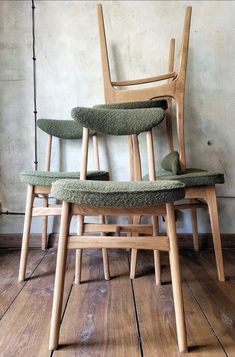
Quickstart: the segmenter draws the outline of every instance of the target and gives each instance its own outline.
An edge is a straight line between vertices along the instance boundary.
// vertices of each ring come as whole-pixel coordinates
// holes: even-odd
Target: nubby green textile
[[[83,129],[82,125],[78,123],[73,120],[67,120],[45,119],[38,119],[37,122],[37,126],[43,131],[50,135],[63,139],[81,139],[82,137]]]
[[[102,207],[106,206],[121,207],[129,207],[134,206],[139,207],[156,205],[183,199],[185,195],[184,184],[176,181],[148,182],[139,181],[137,182],[123,182],[109,181],[105,182],[101,181],[71,180],[61,180],[52,184],[52,195],[59,200],[84,205],[97,206]]]
[[[74,120],[78,122],[83,126],[93,130],[98,133],[106,134],[111,135],[123,135],[138,134],[146,131],[156,126],[161,123],[165,117],[165,111],[161,108],[119,109],[102,109],[90,108],[78,107],[73,109],[71,114]]]
[[[168,105],[166,100],[149,100],[145,101],[125,102],[121,103],[105,104],[103,104],[95,105],[94,108],[103,109],[131,109],[150,108],[161,108],[165,110],[168,108]]]
[[[51,186],[53,182],[63,179],[79,179],[80,177],[80,172],[63,172],[43,171],[24,171],[20,173],[20,178],[21,182],[22,182],[33,185],[47,186]],[[89,171],[87,175],[87,180],[101,180],[105,181],[109,180],[109,173],[105,171]]]
[[[181,166],[180,165],[179,154],[177,151],[173,151],[164,157],[161,161],[161,166],[164,170],[171,171],[174,175],[178,175],[182,174]]]

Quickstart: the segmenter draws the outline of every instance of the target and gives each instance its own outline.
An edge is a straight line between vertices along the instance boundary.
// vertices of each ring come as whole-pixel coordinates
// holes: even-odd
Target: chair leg
[[[137,258],[137,249],[131,249],[131,256],[130,273],[130,279],[135,279],[136,268]],[[132,224],[140,224],[140,218],[142,217],[138,216],[133,216],[132,222],[134,223]]]
[[[157,286],[160,286],[161,284],[161,268],[160,255],[160,251],[158,250],[154,250],[154,258],[155,276],[155,281]],[[153,234],[155,236],[159,235],[159,226],[158,217],[156,216],[152,216]]]
[[[173,296],[175,309],[176,325],[178,344],[180,352],[187,352],[188,347],[187,346],[187,338],[185,320],[182,289],[179,262],[179,258],[177,238],[175,224],[175,220],[174,207],[172,203],[168,203],[166,206],[167,216],[167,228],[170,245],[169,258],[170,256],[170,265],[172,281]]]
[[[220,230],[219,226],[218,211],[217,204],[215,187],[213,185],[212,187],[208,187],[206,190],[206,195],[205,199],[208,205],[210,220],[212,232],[215,255],[218,277],[219,281],[224,282],[225,280],[224,270],[223,259],[221,241]]]
[[[82,256],[83,250],[81,249],[76,249],[75,269],[75,284],[80,284],[81,282],[82,263]],[[77,235],[79,236],[83,234],[83,229],[84,217],[80,215],[78,215],[77,218]]]
[[[47,240],[47,234],[48,220],[48,216],[43,216],[42,219],[42,250],[46,250],[47,248],[48,241]],[[43,196],[43,207],[48,207],[48,198],[47,196]]]
[[[110,280],[109,261],[108,263],[108,250],[106,248],[102,248],[103,265],[104,273],[105,280]],[[100,217],[99,215],[99,223],[101,224],[105,224],[105,218],[102,214]],[[105,235],[104,231],[101,235]]]
[[[67,249],[69,226],[69,216],[70,204],[66,202],[63,202],[62,207],[62,211],[60,231],[59,238],[58,248],[56,269],[53,302],[52,312],[50,333],[49,348],[50,351],[57,349],[59,342],[59,337],[60,323],[62,308],[65,275],[67,254]]]
[[[198,230],[197,213],[197,209],[195,208],[193,208],[189,211],[191,211],[191,218],[192,226],[193,244],[194,249],[197,253],[199,250],[199,239]]]
[[[33,187],[32,185],[28,185],[27,196],[25,214],[24,224],[22,242],[21,255],[20,259],[19,274],[19,282],[21,282],[25,280],[26,265],[27,263],[28,249],[30,234],[31,223],[32,217],[32,211],[34,199]]]

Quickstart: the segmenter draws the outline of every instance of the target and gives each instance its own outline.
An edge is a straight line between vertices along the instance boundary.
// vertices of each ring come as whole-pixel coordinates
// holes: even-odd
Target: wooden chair
[[[56,172],[50,171],[52,141],[52,137],[56,137],[62,139],[81,139],[83,128],[77,123],[72,120],[39,119],[37,122],[38,127],[43,131],[48,134],[45,162],[45,171],[23,171],[20,175],[21,181],[28,185],[24,224],[21,254],[19,272],[19,280],[20,282],[25,280],[25,276],[30,235],[31,223],[32,217],[42,217],[43,221],[42,228],[42,250],[47,248],[47,223],[48,216],[61,216],[61,205],[49,205],[48,200],[51,189],[51,185],[54,181],[67,178],[74,179],[78,179],[80,176],[80,172]],[[97,136],[94,132],[92,133],[94,154],[95,170],[88,172],[88,179],[97,180],[109,180],[109,173],[105,171],[100,171]],[[109,280],[108,269],[108,265],[107,250],[103,249],[103,255],[105,278]],[[42,197],[42,207],[33,207],[34,203],[35,197]],[[81,251],[77,251],[76,265],[80,267],[81,263]],[[104,218],[100,216],[100,222]]]
[[[172,176],[171,179],[179,179],[187,183],[186,192],[186,198],[192,200],[202,199],[208,206],[213,239],[214,245],[218,278],[221,282],[225,280],[223,262],[216,196],[215,184],[220,184],[224,182],[224,178],[222,174],[218,173],[206,173],[201,170],[193,171],[190,169],[186,169],[185,140],[184,131],[184,105],[186,74],[188,57],[189,39],[192,7],[186,7],[180,57],[178,70],[174,72],[174,40],[171,40],[168,73],[149,78],[120,81],[112,81],[111,77],[103,14],[102,5],[97,5],[102,67],[103,73],[104,91],[106,103],[115,103],[143,101],[159,98],[166,98],[168,102],[168,111],[166,121],[169,151],[173,151],[174,148],[172,130],[172,98],[176,106],[176,121],[179,156],[179,161],[182,172],[185,172],[185,175]],[[200,203],[187,203],[180,208],[183,209],[191,209],[192,224],[194,244],[195,249],[198,250],[198,234],[196,209],[203,205]],[[125,86],[134,86],[152,82],[157,82],[160,84],[145,88],[120,90],[119,87]],[[133,250],[131,262],[131,277],[135,278],[135,271],[137,251]],[[160,258],[158,252],[154,252],[155,260],[155,267],[160,267]],[[156,282],[159,282],[159,278],[156,278]],[[160,276],[159,271],[156,275]]]
[[[184,184],[175,181],[149,182],[119,182],[111,181],[103,182],[82,180],[61,180],[52,184],[52,195],[62,202],[62,215],[59,240],[54,293],[51,324],[49,350],[57,349],[59,342],[59,335],[63,296],[67,251],[71,249],[94,248],[137,248],[169,251],[175,311],[178,342],[180,352],[187,352],[187,340],[184,313],[176,233],[175,228],[174,201],[184,197]],[[150,173],[154,166],[151,136],[152,134],[151,128],[164,118],[164,113],[162,109],[153,108],[146,110],[112,110],[100,109],[76,108],[72,113],[73,118],[85,126],[83,130],[83,144],[81,174],[81,178],[86,178],[87,172],[87,160],[89,128],[105,134],[128,135],[137,135],[142,131],[147,130],[147,144]],[[133,216],[146,215],[167,215],[167,228],[168,234],[164,236],[158,236],[153,225],[131,224],[120,226],[109,224],[95,225],[95,229],[105,232],[114,232],[115,236],[100,236],[92,235],[86,236],[82,234],[88,232],[91,226],[84,224],[84,231],[75,236],[68,236],[71,215],[87,216],[92,215],[114,215],[118,216],[129,215]],[[132,232],[132,237],[119,235],[123,233]],[[148,236],[142,237],[138,235],[148,232]],[[145,114],[145,121],[141,120]]]

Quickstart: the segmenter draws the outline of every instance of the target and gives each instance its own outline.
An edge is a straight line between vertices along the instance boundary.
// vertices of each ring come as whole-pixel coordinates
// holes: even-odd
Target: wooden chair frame
[[[34,185],[28,184],[26,204],[24,226],[23,231],[21,255],[20,259],[19,276],[18,278],[20,283],[25,280],[28,251],[30,235],[32,217],[42,217],[42,248],[44,251],[47,247],[47,236],[48,216],[61,216],[62,209],[60,205],[49,205],[48,200],[50,194],[51,188],[50,186],[46,186]],[[51,161],[52,141],[53,135],[48,134],[47,144],[45,158],[45,171],[50,171]],[[100,170],[100,166],[98,148],[98,139],[96,134],[92,136],[93,144],[93,150],[94,162],[95,170]],[[81,272],[81,268],[82,256],[81,251],[76,251],[76,270],[78,273],[76,276],[76,283],[80,283]],[[103,248],[102,252],[103,256],[104,268],[105,279],[109,279],[109,274],[107,250]],[[36,197],[42,197],[42,207],[34,207],[34,201]],[[103,222],[103,218],[104,217],[100,216],[100,222]],[[80,223],[78,220],[78,231],[80,228]]]
[[[169,252],[172,281],[173,295],[175,307],[176,325],[178,343],[180,352],[187,352],[187,340],[180,273],[177,240],[175,224],[174,205],[172,202],[165,205],[138,207],[96,207],[62,202],[62,213],[55,280],[54,296],[53,303],[51,324],[49,350],[53,350],[57,349],[59,341],[59,335],[63,296],[65,274],[67,251],[69,249],[98,248],[136,248],[160,250]],[[157,235],[152,225],[127,225],[122,227],[115,225],[100,225],[100,231],[106,231],[110,232],[110,229],[116,232],[115,236],[84,236],[83,233],[88,231],[86,227],[90,229],[92,224],[87,225],[83,224],[83,230],[77,236],[69,236],[69,228],[71,215],[78,215],[82,217],[88,215],[129,215],[135,217],[141,215],[161,215],[163,214],[167,216],[167,227],[168,235],[164,236]],[[87,167],[87,163],[88,129],[84,128],[83,143],[83,151],[81,173],[82,177],[86,177]],[[148,155],[150,168],[154,168],[153,155],[149,146]],[[132,237],[120,237],[120,230],[127,233],[132,232]],[[151,129],[147,134],[147,146],[152,143],[148,138],[151,137]],[[148,231],[150,235],[143,237],[139,236],[140,233]],[[97,223],[94,229],[98,229]],[[149,232],[152,228],[152,233]]]
[[[174,71],[174,57],[175,39],[171,40],[170,45],[168,73],[158,76],[149,78],[123,81],[112,81],[111,77],[107,44],[103,14],[102,5],[98,4],[97,8],[101,55],[105,100],[107,104],[143,100],[150,100],[158,98],[166,98],[168,102],[168,108],[166,116],[166,122],[168,146],[170,151],[174,150],[172,123],[172,100],[174,100],[176,107],[176,117],[177,135],[181,167],[185,171],[186,165],[184,127],[184,105],[186,74],[188,57],[189,41],[192,8],[190,6],[185,8],[185,15],[183,32],[180,55],[179,67],[177,72]],[[186,198],[192,200],[197,199],[202,199],[208,206],[213,239],[218,277],[219,281],[225,281],[222,252],[216,195],[215,186],[205,187],[198,187],[186,188]],[[181,209],[191,209],[192,228],[194,247],[196,251],[199,249],[197,219],[196,208],[204,206],[202,203],[183,204]],[[139,85],[147,83],[166,81],[168,82],[147,88],[119,90],[117,87]],[[131,278],[135,277],[136,258],[137,252],[133,250],[131,262]],[[159,254],[156,250],[154,253],[155,261],[155,268],[160,267],[160,259]],[[156,282],[160,284],[160,273],[156,271]],[[137,170],[132,166],[132,175]]]

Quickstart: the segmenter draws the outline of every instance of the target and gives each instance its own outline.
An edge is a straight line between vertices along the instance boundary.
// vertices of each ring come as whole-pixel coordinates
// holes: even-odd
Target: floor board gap
[[[138,343],[140,351],[141,357],[144,357],[143,350],[141,335],[140,330],[138,315],[137,307],[136,302],[134,288],[132,279],[130,279],[131,284],[131,288],[133,301],[135,316],[137,328],[138,339]],[[128,257],[129,269],[130,271],[130,258],[128,253]]]
[[[220,345],[226,356],[226,357],[230,357],[229,356],[224,347],[222,343],[216,333],[208,318],[196,296],[194,293],[193,289],[191,289],[191,287],[187,280],[183,276],[183,279],[187,285],[190,291],[198,306],[206,320],[211,329],[215,336],[217,340]]]
[[[6,314],[8,312],[12,305],[15,301],[21,292],[28,282],[35,272],[36,270],[39,266],[47,254],[48,252],[48,250],[44,252],[41,258],[38,263],[24,282],[23,284],[22,282],[22,286],[17,294],[11,302],[1,317],[0,320],[1,321]]]

